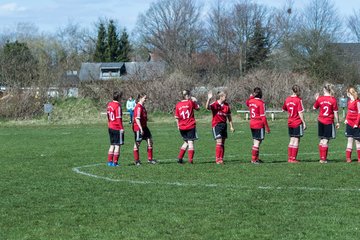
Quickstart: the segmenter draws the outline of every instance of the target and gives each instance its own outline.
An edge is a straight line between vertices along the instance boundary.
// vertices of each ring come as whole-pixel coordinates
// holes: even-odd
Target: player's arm
[[[356,125],[355,123],[354,128],[356,128],[360,126],[360,101],[358,101],[357,104],[357,110],[358,110]]]
[[[340,125],[339,120],[339,118],[338,111],[334,111],[334,116],[336,125],[335,123],[335,125],[337,129],[338,129]]]
[[[249,97],[246,101],[246,104],[249,108],[249,101],[254,98],[254,95],[252,94],[251,93]]]
[[[210,101],[213,96],[212,91],[209,91],[208,94],[206,105],[206,109],[210,110],[211,109],[210,106]]]
[[[194,105],[194,109],[197,110],[201,109],[200,108],[200,105],[195,97],[191,97],[191,99]]]
[[[266,132],[269,133],[270,133],[270,129],[268,123],[265,112],[265,104],[262,104],[260,108],[260,116],[263,123],[265,127]]]
[[[135,121],[138,126],[140,130],[141,134],[143,134],[143,128],[142,128],[140,119],[141,117],[141,109],[139,108],[136,109],[135,117]]]
[[[304,118],[304,112],[302,111],[298,113],[303,125],[305,131],[306,128],[306,124]]]
[[[235,132],[235,130],[233,126],[233,123],[231,113],[227,115],[227,118],[229,122],[230,127],[230,131],[233,132]]]

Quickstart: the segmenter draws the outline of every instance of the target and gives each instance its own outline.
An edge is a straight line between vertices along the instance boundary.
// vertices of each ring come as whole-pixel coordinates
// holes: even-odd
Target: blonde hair
[[[358,99],[358,94],[357,90],[353,87],[348,87],[347,90],[348,93],[353,96],[355,100]]]
[[[217,94],[217,99],[221,99],[220,98],[227,95],[225,91],[218,91]]]
[[[324,85],[324,89],[332,96],[336,96],[335,95],[334,85],[329,83],[327,83]]]

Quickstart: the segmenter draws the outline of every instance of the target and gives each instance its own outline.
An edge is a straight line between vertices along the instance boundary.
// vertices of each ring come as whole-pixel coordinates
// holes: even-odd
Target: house
[[[114,79],[131,80],[131,79],[144,80],[153,79],[157,77],[162,75],[165,71],[165,62],[156,62],[150,61],[148,62],[120,62],[98,63],[89,63],[91,62],[82,63],[79,75],[80,82],[87,81],[98,81]]]

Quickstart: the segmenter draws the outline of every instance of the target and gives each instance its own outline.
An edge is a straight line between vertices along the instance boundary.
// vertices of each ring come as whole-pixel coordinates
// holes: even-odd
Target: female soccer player
[[[346,162],[351,163],[351,157],[354,138],[355,140],[358,158],[358,162],[360,162],[360,131],[359,127],[360,123],[360,101],[358,97],[358,93],[354,87],[348,87],[347,91],[347,95],[349,98],[349,100],[347,104],[347,113],[345,122],[346,126],[346,129],[345,134],[348,140],[347,142],[346,155]]]
[[[210,91],[207,98],[206,107],[207,109],[212,111],[212,127],[214,139],[216,140],[216,164],[224,164],[223,160],[225,149],[224,144],[227,137],[227,119],[229,122],[231,132],[235,131],[232,120],[230,107],[226,100],[227,94],[223,91],[217,92],[217,100],[210,104],[210,101],[213,96],[212,92]]]
[[[281,110],[288,112],[288,129],[290,140],[288,147],[288,163],[298,163],[297,156],[300,139],[303,135],[303,131],[306,129],[306,125],[303,114],[304,110],[302,102],[300,95],[301,91],[299,85],[295,85],[291,88],[293,92],[291,96],[287,97]]]
[[[182,137],[183,137],[184,142],[181,147],[178,157],[178,163],[182,164],[184,155],[188,148],[188,162],[192,164],[193,163],[194,149],[194,140],[198,140],[196,129],[196,123],[194,115],[194,110],[199,110],[199,106],[195,97],[190,97],[190,90],[183,90],[182,93],[183,100],[177,103],[175,109],[175,116],[178,128]]]
[[[265,104],[262,99],[262,90],[258,87],[256,87],[250,97],[246,102],[250,112],[250,126],[253,138],[252,155],[251,163],[258,164],[263,163],[259,158],[259,149],[260,145],[264,139],[265,135],[265,129],[266,133],[270,133],[270,128],[269,128],[265,112]]]
[[[156,164],[157,163],[153,158],[153,150],[152,145],[153,145],[151,132],[147,126],[147,112],[144,106],[145,103],[147,99],[147,95],[144,93],[142,93],[138,95],[137,100],[137,104],[134,109],[133,129],[135,136],[135,141],[133,153],[134,155],[135,165],[140,167],[141,163],[141,162],[139,158],[139,147],[142,140],[146,140],[147,142],[147,147],[148,163],[152,164]]]
[[[113,101],[109,102],[107,106],[108,129],[110,140],[110,145],[108,153],[108,166],[118,166],[118,162],[120,151],[120,145],[124,145],[124,130],[122,120],[122,110],[120,100],[121,102],[122,92],[115,91],[113,94]]]
[[[328,143],[330,139],[335,138],[336,132],[334,126],[334,118],[336,122],[335,128],[339,128],[338,106],[336,98],[334,96],[334,85],[326,83],[323,88],[323,96],[319,96],[319,92],[314,95],[316,100],[314,104],[313,109],[319,109],[318,124],[318,135],[320,139],[319,147],[320,163],[327,163],[328,147]]]

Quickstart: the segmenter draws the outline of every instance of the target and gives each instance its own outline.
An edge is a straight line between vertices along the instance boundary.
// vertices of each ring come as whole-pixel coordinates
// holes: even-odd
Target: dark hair
[[[136,102],[140,102],[138,101],[143,97],[147,95],[146,93],[141,93],[139,94],[138,95],[136,101]]]
[[[190,91],[188,90],[184,90],[183,89],[182,94],[183,99],[185,99],[186,96],[190,96]]]
[[[254,97],[256,98],[260,98],[261,100],[262,96],[262,91],[259,87],[255,87],[253,93]]]
[[[301,92],[301,90],[299,86],[295,84],[294,86],[293,84],[292,91],[298,96],[300,96]]]
[[[122,97],[123,93],[120,91],[114,91],[113,96],[113,100],[118,101],[120,101]]]

